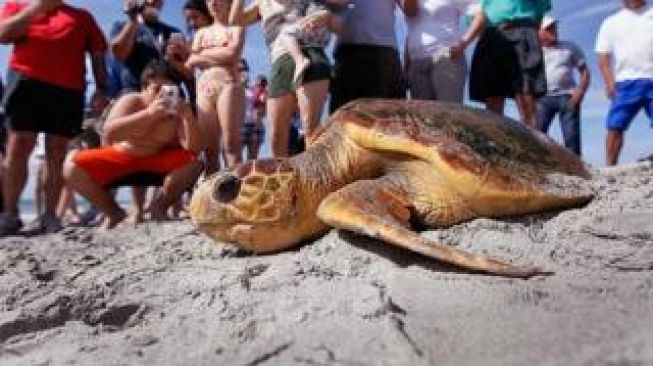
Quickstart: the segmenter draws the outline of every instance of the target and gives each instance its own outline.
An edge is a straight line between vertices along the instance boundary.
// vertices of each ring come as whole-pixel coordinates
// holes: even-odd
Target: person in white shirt
[[[607,96],[613,101],[606,122],[608,130],[606,140],[606,165],[616,165],[623,145],[623,134],[640,110],[644,109],[653,125],[653,9],[648,5],[646,0],[623,0],[623,9],[605,19],[600,28],[597,38],[595,50],[599,56],[599,65],[604,81]]]
[[[405,70],[411,97],[415,99],[438,100],[462,103],[467,75],[467,66],[464,53],[466,47],[478,36],[484,25],[484,18],[476,0],[419,0],[417,16],[406,18],[407,30],[405,56]],[[461,18],[466,15],[473,16],[470,28],[465,32],[461,31],[460,22]]]
[[[580,156],[581,150],[580,118],[581,104],[590,82],[590,72],[583,53],[575,43],[558,39],[557,20],[550,16],[545,16],[541,25],[539,36],[543,51],[547,85],[547,94],[538,99],[536,108],[540,132],[547,133],[554,118],[558,114],[565,146]],[[574,76],[576,70],[581,79],[577,83]]]

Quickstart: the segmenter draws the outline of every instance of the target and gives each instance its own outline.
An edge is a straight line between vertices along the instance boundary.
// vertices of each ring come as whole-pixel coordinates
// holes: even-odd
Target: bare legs
[[[54,135],[46,135],[45,141],[46,153],[45,188],[45,215],[49,217],[56,217],[56,212],[64,182],[62,173],[62,169],[66,155],[68,144],[71,138]]]
[[[536,130],[538,129],[538,123],[536,109],[536,99],[532,95],[528,94],[516,94],[516,100],[522,122],[528,126]]]
[[[245,112],[245,92],[243,87],[232,84],[226,84],[219,96],[217,102],[217,111],[219,127],[223,134],[222,141],[227,166],[230,167],[242,161],[241,133]]]
[[[608,130],[606,138],[606,165],[611,166],[616,165],[623,145],[623,132],[618,130]]]
[[[130,223],[135,225],[143,221],[145,204],[147,192],[147,187],[137,187],[135,186],[131,188],[132,201],[128,221]]]
[[[150,213],[153,220],[158,221],[168,220],[167,210],[170,206],[178,202],[184,192],[196,182],[201,170],[201,164],[196,161],[185,165],[173,171],[167,175],[159,192],[154,198],[150,207]]]
[[[222,143],[227,165],[231,166],[241,162],[241,125],[244,117],[245,101],[244,88],[228,83],[221,87],[217,96],[209,97],[204,96],[198,98],[197,106],[199,123],[202,133],[206,156],[206,164],[205,173],[209,175],[219,170],[220,166],[219,154],[220,150],[220,143]]]
[[[531,94],[517,94],[515,98],[520,115],[521,122],[534,129],[537,129],[538,124],[536,110],[536,100]],[[503,115],[505,104],[505,97],[489,97],[485,99],[486,108],[489,110],[498,114]]]
[[[274,98],[269,97],[267,101],[267,113],[270,126],[271,145],[272,155],[275,157],[288,157],[288,151],[290,127],[290,122],[295,109],[295,98],[293,94],[284,94],[284,95]]]
[[[36,143],[37,134],[30,132],[24,132],[8,131],[7,151],[4,163],[6,169],[3,183],[4,205],[4,212],[9,215],[18,216],[19,212],[18,207],[18,201],[27,180],[28,168],[28,159]]]
[[[97,183],[82,169],[77,166],[71,159],[73,155],[71,153],[71,158],[68,159],[64,165],[64,175],[68,186],[90,201],[92,205],[105,215],[105,221],[103,227],[108,229],[114,227],[127,217],[125,211],[117,204],[111,191],[103,187]]]
[[[127,216],[125,212],[116,202],[113,195],[110,190],[103,187],[94,181],[83,169],[79,167],[70,159],[64,164],[64,175],[69,186],[87,199],[100,211],[107,216],[103,227],[109,229],[114,227],[124,220]],[[167,218],[166,211],[171,204],[178,200],[182,193],[195,182],[199,174],[200,169],[200,165],[196,160],[178,168],[167,175],[160,193],[153,201],[151,209],[152,220],[163,220]]]
[[[329,80],[322,80],[309,83],[301,86],[297,91],[297,99],[300,115],[302,122],[302,127],[307,140],[309,140],[315,132],[319,124],[322,111],[329,89]],[[306,146],[308,146],[310,141],[306,141]]]
[[[62,220],[67,219],[73,222],[79,222],[80,218],[76,204],[74,191],[68,186],[64,185],[62,189],[57,207],[57,217]]]
[[[329,84],[329,80],[322,80],[304,84],[296,91],[296,97],[292,94],[285,94],[276,98],[268,98],[267,107],[268,119],[271,126],[271,146],[273,157],[288,157],[288,152],[290,126],[291,118],[297,106],[299,110],[305,136],[310,137],[315,131],[319,125],[322,109],[328,93]]]
[[[8,215],[19,216],[18,201],[27,181],[28,171],[28,160],[35,146],[37,134],[32,132],[26,132],[10,131],[8,137],[7,154],[4,162],[6,171],[3,183],[4,203],[4,210]],[[45,140],[46,148],[46,161],[43,173],[43,179],[45,195],[44,200],[45,206],[42,214],[52,217],[56,217],[56,210],[60,193],[63,185],[61,170],[65,156],[69,138],[55,135],[47,135]]]
[[[42,215],[45,211],[45,174],[46,166],[45,157],[39,157],[39,162],[36,175],[35,190],[34,194],[35,198],[35,205],[36,213],[38,216]]]
[[[197,104],[198,122],[201,130],[206,161],[205,174],[209,175],[219,170],[220,166],[219,149],[220,132],[219,125],[217,122],[217,113],[215,105],[209,99],[198,94]]]

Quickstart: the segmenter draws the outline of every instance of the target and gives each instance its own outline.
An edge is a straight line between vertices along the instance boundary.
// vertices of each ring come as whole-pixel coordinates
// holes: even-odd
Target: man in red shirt
[[[68,142],[80,133],[84,107],[85,77],[85,54],[90,54],[96,88],[94,99],[102,99],[106,81],[104,58],[107,47],[106,40],[90,12],[67,5],[61,0],[10,1],[5,2],[0,12],[0,44],[13,44],[9,65],[7,85],[4,101],[8,130],[8,142],[4,164],[6,168],[3,185],[4,199],[4,211],[0,219],[0,237],[17,233],[22,227],[18,207],[18,201],[27,179],[27,162],[35,144],[38,133],[46,133],[46,211],[35,221],[32,230],[42,232],[54,232],[61,228],[61,223],[54,213],[63,182],[62,169]]]

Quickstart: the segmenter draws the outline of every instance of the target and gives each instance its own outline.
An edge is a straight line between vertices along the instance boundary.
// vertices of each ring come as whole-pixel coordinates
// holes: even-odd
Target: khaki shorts
[[[290,54],[284,54],[276,59],[271,66],[269,81],[269,92],[268,96],[271,98],[277,98],[289,93],[294,93],[298,86],[293,84],[293,77],[295,65]],[[304,73],[301,80],[302,85],[310,82],[322,80],[329,80],[331,76],[331,66],[327,56],[322,48],[302,48],[303,53],[310,60],[310,64]]]

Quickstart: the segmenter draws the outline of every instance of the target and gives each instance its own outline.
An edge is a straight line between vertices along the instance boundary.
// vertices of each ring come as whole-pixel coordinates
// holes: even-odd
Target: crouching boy
[[[124,95],[116,102],[108,116],[103,131],[103,148],[76,151],[68,157],[64,167],[64,176],[69,186],[87,199],[105,215],[104,228],[112,228],[126,218],[126,213],[116,202],[109,187],[125,177],[140,173],[157,173],[165,176],[160,195],[154,198],[150,208],[152,219],[163,220],[167,218],[166,213],[169,206],[176,201],[185,190],[195,183],[200,171],[200,164],[195,156],[201,149],[201,140],[196,120],[187,102],[165,93],[175,86],[167,66],[163,62],[154,61],[144,69],[141,79],[141,91]]]

